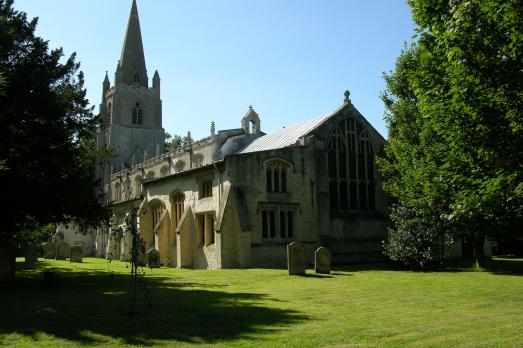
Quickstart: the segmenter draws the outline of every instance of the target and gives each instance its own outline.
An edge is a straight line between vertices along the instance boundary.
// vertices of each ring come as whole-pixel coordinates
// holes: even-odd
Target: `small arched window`
[[[140,81],[140,76],[138,72],[136,70],[134,73],[134,81],[135,83],[139,83]]]
[[[151,179],[155,177],[155,175],[154,170],[153,172],[152,170],[148,172],[146,176],[147,179]]]
[[[160,170],[160,176],[163,177],[167,176],[169,173],[169,167],[166,165],[164,165]]]
[[[114,193],[113,191],[114,197],[114,201],[118,202],[121,201],[121,187],[120,183],[116,183],[114,186]]]
[[[142,125],[143,123],[143,110],[140,104],[140,103],[137,102],[133,108],[132,113],[132,124],[135,125]]]
[[[175,165],[175,169],[177,173],[183,171],[185,168],[185,162],[181,160],[179,160]]]
[[[107,121],[108,125],[112,124],[112,105],[110,102],[107,106]]]
[[[290,164],[286,162],[281,160],[276,159],[265,162],[266,188],[266,192],[287,192],[288,188],[288,176],[291,168]]]
[[[351,118],[338,123],[331,132],[329,140],[328,155],[329,195],[330,209],[338,211],[357,210],[375,210],[375,175],[374,152],[370,136],[361,123],[355,119]]]
[[[131,181],[129,178],[127,179],[126,180],[124,186],[125,200],[127,200],[131,199],[132,192]]]
[[[136,196],[140,196],[142,193],[142,178],[139,174],[135,179],[135,188]]]
[[[193,168],[197,168],[203,166],[204,156],[200,154],[197,154],[193,156]]]

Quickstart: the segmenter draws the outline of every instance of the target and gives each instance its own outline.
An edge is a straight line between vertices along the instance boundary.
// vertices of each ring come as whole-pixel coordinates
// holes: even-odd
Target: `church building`
[[[238,128],[219,130],[211,122],[208,138],[189,141],[183,148],[164,152],[165,131],[162,127],[162,104],[159,72],[155,71],[150,87],[144,54],[137,6],[134,0],[120,59],[117,66],[112,87],[107,74],[104,80],[100,113],[102,122],[97,135],[97,148],[111,148],[116,156],[109,162],[99,166],[97,174],[101,180],[106,202],[114,212],[111,225],[97,231],[95,252],[97,256],[129,261],[131,256],[131,236],[129,226],[124,222],[131,208],[137,209],[139,235],[145,245],[145,251],[158,253],[161,265],[202,269],[264,267],[285,267],[287,261],[286,248],[291,241],[300,241],[305,247],[306,261],[312,263],[314,251],[320,245],[331,249],[334,263],[364,262],[382,260],[381,241],[385,238],[387,223],[387,204],[374,158],[382,151],[385,140],[351,103],[349,91],[340,97],[340,105],[329,113],[267,134],[263,132],[260,115],[250,106],[238,121]]]

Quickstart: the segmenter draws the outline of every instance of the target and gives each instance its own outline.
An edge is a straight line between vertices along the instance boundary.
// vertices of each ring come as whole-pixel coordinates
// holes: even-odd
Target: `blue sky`
[[[414,33],[410,11],[404,0],[137,0],[149,78],[158,69],[162,80],[163,126],[170,134],[185,134],[190,130],[194,139],[208,137],[211,121],[215,121],[217,129],[239,128],[241,119],[251,104],[260,115],[262,131],[269,132],[331,112],[343,103],[343,91],[349,89],[353,104],[383,136],[387,136],[383,117],[384,108],[379,96],[385,86],[381,74],[392,69],[404,42],[410,42]],[[75,52],[85,74],[88,97],[98,113],[104,75],[107,69],[111,82],[120,55],[132,0],[15,0],[15,9],[27,12],[30,18],[39,17],[38,34],[48,40],[52,48],[62,47],[67,55]]]

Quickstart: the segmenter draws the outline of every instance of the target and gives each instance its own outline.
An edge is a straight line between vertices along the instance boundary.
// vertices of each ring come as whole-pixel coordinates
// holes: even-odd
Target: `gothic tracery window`
[[[288,174],[290,169],[290,165],[286,162],[277,159],[266,162],[265,166],[266,182],[266,192],[287,192],[287,182]]]
[[[137,102],[133,108],[132,113],[132,124],[135,125],[142,125],[143,123],[143,110],[140,104],[140,103]]]
[[[350,118],[339,123],[332,131],[329,138],[328,155],[329,193],[330,209],[338,211],[359,210],[375,210],[375,181],[374,150],[368,133],[356,119]]]

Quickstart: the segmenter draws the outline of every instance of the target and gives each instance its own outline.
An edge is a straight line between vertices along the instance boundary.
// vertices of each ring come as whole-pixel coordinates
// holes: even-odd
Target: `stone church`
[[[131,237],[126,217],[131,208],[137,209],[137,223],[146,251],[158,252],[161,264],[167,266],[205,269],[210,268],[280,267],[286,266],[286,246],[293,241],[299,241],[305,246],[306,260],[312,262],[314,249],[321,245],[331,249],[333,262],[342,263],[382,260],[381,243],[385,236],[387,223],[386,197],[381,188],[375,157],[382,151],[385,140],[354,106],[347,90],[340,106],[325,115],[267,134],[263,132],[260,115],[250,106],[243,117],[239,117],[238,128],[218,130],[211,124],[208,138],[190,141],[182,148],[165,153],[164,146],[165,134],[162,124],[161,80],[158,71],[153,74],[151,87],[145,61],[137,6],[134,0],[121,55],[112,86],[107,75],[104,80],[100,116],[102,121],[97,136],[97,148],[111,148],[116,155],[112,161],[99,166],[97,174],[101,181],[106,200],[113,212],[112,225],[99,229],[93,241],[93,253],[101,257],[129,260]]]

